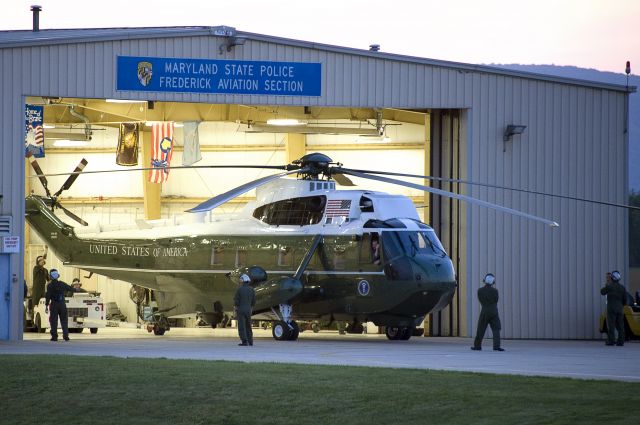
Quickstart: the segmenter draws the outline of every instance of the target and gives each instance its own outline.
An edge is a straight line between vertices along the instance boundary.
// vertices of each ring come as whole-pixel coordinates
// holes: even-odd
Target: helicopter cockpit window
[[[254,210],[253,217],[265,223],[272,225],[296,225],[300,226],[316,224],[320,222],[322,218],[326,201],[326,195],[288,199],[264,205]]]
[[[442,256],[446,256],[445,250],[436,236],[433,230],[413,232],[411,231],[387,232],[383,232],[383,236],[388,235],[388,238],[393,240],[393,244],[392,248],[400,250],[403,253],[412,257],[413,257],[419,254],[426,254]],[[384,244],[386,253],[386,238]],[[398,255],[395,251],[394,255]]]

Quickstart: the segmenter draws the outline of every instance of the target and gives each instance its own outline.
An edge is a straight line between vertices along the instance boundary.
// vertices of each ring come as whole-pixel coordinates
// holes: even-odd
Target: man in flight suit
[[[618,336],[616,345],[623,346],[625,338],[623,309],[626,304],[626,290],[619,282],[621,278],[621,274],[617,270],[606,274],[607,283],[600,291],[602,295],[606,295],[607,299],[607,317],[606,321],[607,327],[607,338],[606,345],[610,346],[614,345],[615,333],[616,329]]]
[[[31,297],[33,306],[37,306],[40,300],[45,294],[45,289],[46,285],[49,280],[49,271],[45,267],[48,249],[48,247],[45,247],[45,251],[42,256],[38,256],[36,260],[36,264],[33,269],[32,278],[32,297]]]
[[[55,268],[50,271],[51,282],[47,286],[45,298],[46,313],[49,313],[49,308],[51,312],[49,319],[50,325],[51,341],[57,341],[58,337],[57,331],[58,323],[58,316],[60,319],[64,341],[69,341],[68,330],[68,316],[65,298],[65,291],[74,291],[76,290],[64,282],[57,280],[60,276],[58,271]]]
[[[249,284],[251,281],[250,277],[246,274],[240,274],[238,281],[239,286],[234,297],[234,310],[235,308],[239,336],[241,340],[240,346],[253,346],[253,338],[251,321],[252,309],[255,304],[255,291]]]
[[[483,282],[485,285],[478,290],[478,298],[482,306],[478,322],[476,336],[471,350],[481,350],[481,345],[487,326],[490,325],[493,335],[493,349],[496,351],[506,351],[500,345],[500,336],[501,324],[498,312],[497,305],[499,298],[498,290],[493,287],[495,283],[495,276],[490,273],[484,277]]]

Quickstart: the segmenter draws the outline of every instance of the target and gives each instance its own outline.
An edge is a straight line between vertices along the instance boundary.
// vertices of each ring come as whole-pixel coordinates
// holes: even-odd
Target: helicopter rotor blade
[[[576,197],[543,192],[524,189],[513,188],[511,187],[471,181],[459,179],[455,179],[422,175],[371,170],[341,168],[336,171],[343,171],[346,173],[352,171],[369,174],[393,176],[425,179],[435,181],[451,183],[472,185],[490,188],[513,191],[523,193],[546,196],[595,204],[610,206],[632,210],[640,210],[640,207],[629,205]]]
[[[343,174],[339,173],[331,173],[331,178],[333,178],[336,182],[342,186],[355,186],[355,184],[348,177]]]
[[[58,202],[54,205],[58,208],[62,209],[63,211],[66,215],[74,220],[84,226],[88,226],[88,223],[81,218],[70,211],[64,207]]]
[[[69,176],[65,182],[58,191],[54,194],[54,198],[58,198],[56,197],[65,190],[68,190],[82,172],[88,163],[88,161],[83,158],[79,163],[74,170]]]
[[[300,168],[260,178],[237,187],[222,194],[216,196],[186,211],[189,212],[203,212],[211,210],[242,194],[247,192],[252,189],[282,177],[292,174],[309,172],[309,168]]]
[[[498,210],[544,223],[552,227],[557,227],[559,226],[557,222],[529,214],[516,210],[474,198],[427,186],[412,183],[390,178],[363,173],[357,171],[344,169],[340,169],[340,172],[358,177],[399,185],[425,191],[439,195],[465,201],[471,203]]]
[[[30,163],[45,190],[47,197],[51,197],[51,194],[48,188],[48,182],[37,161],[35,157],[36,156],[30,155],[29,158]]]
[[[291,165],[264,166],[259,165],[192,165],[188,166],[181,166],[167,167],[166,170],[200,169],[262,169],[285,170],[293,169]],[[157,170],[157,167],[142,167],[140,168],[127,168],[104,170],[83,171],[78,171],[62,173],[56,173],[42,174],[43,177],[66,176],[83,173],[84,175],[91,174],[95,174],[116,173],[125,172],[142,171]]]

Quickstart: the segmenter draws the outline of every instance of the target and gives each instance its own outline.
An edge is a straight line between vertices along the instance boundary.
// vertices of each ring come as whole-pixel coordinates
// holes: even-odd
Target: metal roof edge
[[[495,66],[474,64],[418,57],[414,56],[375,51],[304,41],[260,34],[238,31],[238,35],[247,37],[252,40],[277,43],[347,54],[355,54],[363,56],[408,62],[439,67],[454,68],[464,72],[479,72],[560,83],[573,85],[586,86],[630,93],[636,92],[637,86],[627,86],[594,81],[562,77],[525,71],[519,71]]]
[[[156,27],[122,28],[60,29],[47,29],[36,32],[30,30],[0,31],[0,49],[53,45],[75,43],[82,43],[152,38],[177,37],[210,36],[219,37],[232,32],[236,35],[250,40],[281,44],[297,47],[390,60],[407,62],[431,66],[456,69],[462,72],[475,72],[529,79],[565,84],[591,87],[628,93],[637,92],[637,86],[628,86],[555,76],[524,71],[518,71],[494,66],[473,64],[417,57],[413,56],[339,46],[242,31],[237,31],[234,27],[222,26],[196,26],[192,27]],[[1,35],[11,33],[29,35],[38,35],[38,37],[8,39],[3,41]],[[51,36],[47,37],[48,32]]]

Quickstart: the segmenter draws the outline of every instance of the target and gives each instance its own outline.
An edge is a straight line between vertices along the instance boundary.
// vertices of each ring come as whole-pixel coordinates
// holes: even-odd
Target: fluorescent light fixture
[[[387,143],[391,142],[391,138],[387,136],[361,136],[356,138],[356,142],[367,143]]]
[[[46,129],[51,129],[56,128],[55,125],[49,124],[43,124],[43,128]]]
[[[144,100],[135,100],[115,99],[106,99],[106,102],[109,103],[145,103],[148,101]]]
[[[83,147],[87,145],[87,141],[77,140],[73,140],[62,139],[54,141],[54,145],[56,147]]]
[[[270,119],[266,121],[268,125],[281,126],[292,126],[305,125],[308,123],[304,121],[300,121],[296,119]]]
[[[150,127],[155,123],[159,123],[164,121],[146,121],[145,124],[145,126]],[[184,123],[174,122],[174,128],[179,128],[184,127]]]

